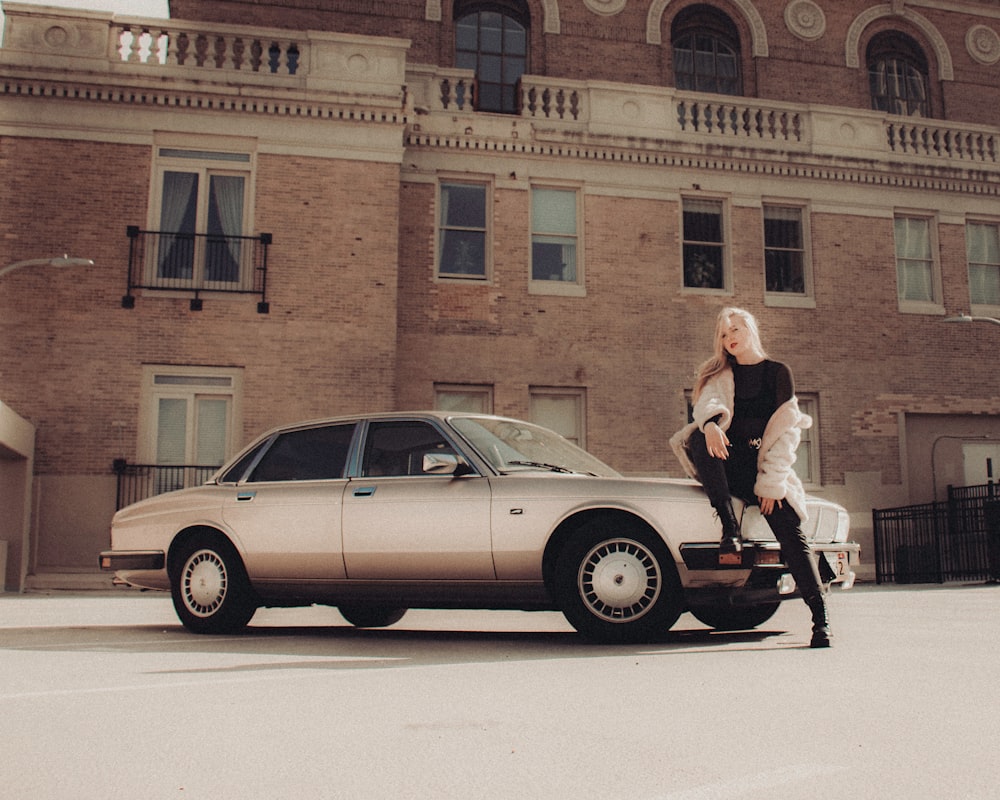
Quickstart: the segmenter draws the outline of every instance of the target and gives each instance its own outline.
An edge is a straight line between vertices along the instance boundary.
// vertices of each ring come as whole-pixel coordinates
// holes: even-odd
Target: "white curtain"
[[[182,241],[172,234],[185,233],[193,233],[193,229],[183,230],[188,210],[197,192],[199,174],[169,171],[163,174],[163,189],[161,201],[160,238],[157,264],[159,277],[192,278],[193,267],[188,254],[194,252]]]
[[[895,241],[897,261],[899,298],[903,300],[922,301],[933,301],[932,275],[933,265],[930,242],[930,227],[928,219],[901,217],[895,219]]]
[[[218,233],[225,237],[228,250],[236,269],[236,274],[231,277],[238,281],[241,261],[241,241],[238,237],[242,236],[243,216],[244,178],[240,176],[226,176],[216,175],[210,177],[210,190],[211,198],[221,229]]]
[[[970,292],[972,304],[1000,305],[1000,226],[995,224],[977,223],[969,223],[966,227],[967,256],[969,267]]]

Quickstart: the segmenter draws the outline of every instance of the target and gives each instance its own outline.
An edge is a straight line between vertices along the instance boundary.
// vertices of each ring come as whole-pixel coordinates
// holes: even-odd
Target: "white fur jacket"
[[[803,522],[808,518],[805,502],[805,493],[801,481],[793,469],[802,429],[811,427],[813,419],[799,410],[797,398],[793,396],[776,410],[766,425],[758,457],[758,472],[754,490],[758,497],[771,498],[789,503]],[[728,368],[706,384],[693,410],[693,421],[671,437],[670,444],[687,474],[697,480],[698,475],[687,451],[687,440],[696,429],[703,429],[707,422],[716,418],[717,423],[724,431],[729,429],[735,404],[734,374]]]

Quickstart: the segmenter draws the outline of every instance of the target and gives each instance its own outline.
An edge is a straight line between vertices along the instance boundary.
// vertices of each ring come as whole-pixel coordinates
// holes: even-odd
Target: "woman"
[[[804,489],[793,468],[802,429],[812,426],[811,418],[799,411],[789,368],[768,358],[762,347],[756,320],[749,312],[736,308],[723,308],[717,321],[713,356],[701,366],[695,384],[693,422],[672,437],[671,444],[688,473],[700,481],[721,522],[720,558],[741,552],[740,524],[731,501],[735,496],[748,505],[758,505],[781,547],[785,562],[813,616],[811,647],[830,647],[831,637],[826,605],[817,564],[800,525],[807,517]]]

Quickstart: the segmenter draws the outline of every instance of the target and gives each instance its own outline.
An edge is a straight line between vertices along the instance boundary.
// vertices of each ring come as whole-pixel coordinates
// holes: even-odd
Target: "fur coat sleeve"
[[[803,522],[808,518],[805,502],[805,492],[800,479],[793,469],[802,430],[811,427],[813,419],[799,410],[797,398],[793,396],[775,411],[765,429],[758,457],[758,472],[754,490],[758,497],[771,498],[789,503]]]
[[[689,477],[698,480],[697,471],[688,453],[687,446],[688,439],[695,430],[703,429],[706,423],[717,418],[717,423],[725,432],[730,426],[735,405],[735,390],[732,370],[725,370],[706,384],[695,404],[692,415],[693,421],[677,432],[670,438],[670,444],[676,456]]]

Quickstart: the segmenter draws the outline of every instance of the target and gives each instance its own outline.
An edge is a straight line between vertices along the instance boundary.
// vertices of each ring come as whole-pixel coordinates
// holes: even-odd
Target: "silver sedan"
[[[283,427],[263,435],[204,485],[150,498],[118,511],[112,523],[112,548],[100,554],[100,566],[132,586],[171,591],[178,618],[197,633],[231,632],[246,626],[259,606],[335,605],[350,623],[368,628],[396,623],[410,607],[558,610],[587,638],[612,642],[646,640],[664,634],[686,610],[714,628],[730,630],[754,627],[766,621],[796,590],[769,527],[754,507],[743,510],[744,549],[738,563],[719,563],[719,526],[699,484],[688,480],[627,478],[550,430],[520,420],[482,415],[422,411],[330,419]],[[810,497],[807,530],[825,581],[850,587],[859,546],[848,541],[848,513],[834,503]]]

